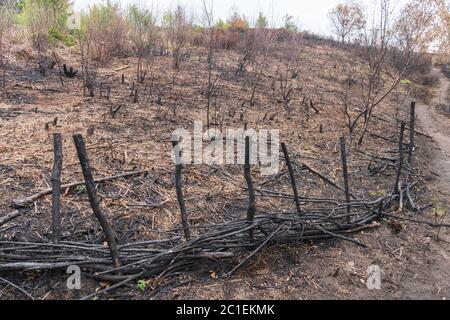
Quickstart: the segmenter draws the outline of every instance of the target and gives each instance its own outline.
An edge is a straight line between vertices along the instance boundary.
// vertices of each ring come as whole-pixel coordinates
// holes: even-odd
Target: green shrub
[[[69,13],[70,4],[68,0],[25,0],[20,3],[21,12],[19,16],[19,22],[23,25],[29,27],[36,23],[36,19],[44,19],[40,22],[44,22],[48,24],[48,30],[52,29],[62,31],[66,29],[66,24]]]
[[[56,40],[63,42],[71,42],[62,35],[66,32],[66,24],[69,13],[70,4],[68,0],[25,0],[20,4],[21,12],[18,17],[18,23],[26,28],[31,38],[34,47],[39,53],[43,53],[48,45]]]
[[[75,46],[76,44],[76,38],[72,35],[68,33],[63,33],[59,31],[54,29],[50,29],[49,32],[49,43],[53,44],[57,42],[61,43],[66,46],[71,47]]]
[[[230,28],[230,24],[225,21],[221,19],[219,19],[215,25],[215,28],[219,30],[226,30]]]
[[[119,4],[117,2],[107,1],[103,3],[92,5],[87,13],[81,18],[81,32],[88,36],[91,44],[91,50],[90,54],[93,59],[103,64],[115,53],[121,52],[127,49],[129,44],[127,37],[128,31],[128,24],[121,12]]]

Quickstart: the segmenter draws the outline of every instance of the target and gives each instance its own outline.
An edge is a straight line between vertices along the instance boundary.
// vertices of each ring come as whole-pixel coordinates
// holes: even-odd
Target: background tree
[[[131,38],[138,60],[136,74],[138,83],[143,83],[148,73],[150,62],[155,45],[155,41],[157,36],[157,13],[152,5],[150,10],[145,8],[143,1],[138,4],[130,5],[128,9],[128,21],[131,27]]]
[[[69,14],[70,2],[67,0],[25,0],[21,5],[23,9],[18,18],[20,23],[26,27],[32,43],[40,56],[44,54],[49,43],[50,33],[55,34],[65,33],[66,29],[66,24]]]
[[[436,16],[438,15],[439,9],[437,1],[431,0],[412,0],[405,4],[405,5],[402,9],[398,19],[395,24],[395,34],[396,46],[407,54],[427,52],[430,48],[430,46],[437,36],[435,28],[436,26]]]
[[[239,40],[236,47],[237,51],[241,54],[238,62],[238,66],[235,73],[240,76],[246,75],[247,68],[250,64],[254,62],[254,58],[256,53],[256,45],[255,32],[249,29],[249,23],[246,17],[238,12],[237,8],[233,8],[230,17],[228,18],[229,30],[234,33],[238,34]]]
[[[188,15],[185,7],[179,5],[174,9],[170,9],[164,14],[163,19],[163,25],[166,29],[166,37],[172,52],[173,64],[173,68],[178,71],[179,70],[182,54],[187,41],[187,33],[189,29],[192,25],[192,19]]]
[[[291,15],[286,14],[283,19],[283,28],[288,31],[297,32],[298,32],[299,29],[294,17]]]
[[[129,43],[127,36],[128,32],[128,25],[125,19],[118,3],[107,0],[108,1],[90,6],[87,14],[87,18],[90,37],[90,54],[93,59],[103,65],[115,54],[126,50]]]
[[[435,16],[434,31],[434,36],[436,37],[435,46],[442,62],[446,62],[450,61],[450,5],[450,0],[430,0],[436,2],[437,10],[437,15]]]
[[[11,28],[13,26],[15,13],[15,1],[4,1],[0,3],[0,67],[2,70],[2,81],[1,85],[5,93],[6,89],[6,73],[5,52],[4,47],[5,49],[5,36]]]
[[[255,68],[254,72],[255,74],[252,85],[251,96],[249,100],[251,108],[256,104],[256,96],[257,90],[260,85],[260,83],[265,75],[264,73],[269,67],[269,60],[270,56],[274,53],[275,41],[278,31],[267,28],[269,20],[265,19],[264,23],[256,27],[254,31],[255,35]],[[261,16],[257,19],[261,18]]]
[[[86,95],[86,89],[89,89],[89,96],[94,96],[94,89],[95,73],[91,71],[91,64],[90,60],[91,54],[92,36],[94,32],[94,25],[91,19],[91,15],[86,15],[82,17],[81,29],[78,32],[77,37],[80,56],[81,73],[83,82],[83,95]]]
[[[423,58],[433,46],[438,44],[437,40],[439,32],[436,28],[437,25],[439,8],[437,2],[439,1],[431,0],[411,0],[402,7],[399,15],[393,26],[393,47],[391,54],[393,66],[402,71],[406,63],[407,67],[407,76],[419,72],[425,73],[429,72],[429,62]]]
[[[264,29],[268,27],[268,20],[266,16],[261,12],[259,12],[259,14],[255,24],[255,27],[260,29]]]
[[[237,8],[233,7],[231,11],[231,13],[227,21],[230,30],[236,32],[244,33],[249,27],[249,23],[247,17],[244,15],[240,14]]]
[[[346,39],[351,35],[359,30],[364,26],[365,22],[364,13],[362,7],[362,5],[354,1],[346,1],[348,2],[339,4],[329,12],[328,16],[333,26],[335,32],[338,38],[343,43],[345,43]]]
[[[394,20],[393,19],[393,10],[390,0],[374,0],[373,14],[369,22],[366,24],[361,36],[362,45],[356,48],[358,54],[366,61],[364,68],[358,72],[359,79],[359,83],[361,87],[360,94],[363,109],[352,122],[349,133],[351,138],[352,134],[360,120],[363,119],[364,127],[358,142],[361,146],[369,125],[374,109],[387,98],[390,93],[396,88],[405,75],[410,61],[406,61],[396,75],[391,75],[389,79],[386,78],[384,73],[388,67],[388,55],[390,47],[392,43]]]
[[[212,97],[214,93],[218,79],[218,77],[213,78],[214,52],[214,46],[213,46],[215,30],[214,24],[213,5],[213,0],[209,3],[205,0],[203,0],[203,26],[205,33],[206,46],[208,50],[207,65],[208,63],[208,82],[206,91],[207,103],[207,129],[210,130],[210,117],[211,103]]]

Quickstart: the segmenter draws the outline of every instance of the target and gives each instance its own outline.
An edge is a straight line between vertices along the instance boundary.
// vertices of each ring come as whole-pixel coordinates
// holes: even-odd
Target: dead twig
[[[317,176],[327,183],[339,190],[345,192],[345,189],[333,181],[328,177],[322,174],[308,165],[304,163],[302,163],[302,165],[297,164],[297,163],[293,161],[291,162],[298,166],[303,167],[309,171],[313,174]],[[357,199],[357,198],[354,194],[350,193],[349,194],[352,198]]]
[[[397,219],[414,222],[427,225],[433,228],[450,228],[450,224],[437,224],[433,222],[427,221],[411,218],[401,216],[389,213],[385,213],[382,215]]]
[[[25,208],[31,206],[34,202],[43,197],[51,194],[53,189],[49,188],[26,198],[18,199],[13,200],[12,206],[17,209],[21,208]],[[126,178],[139,175],[146,174],[151,171],[147,170],[142,170],[140,171],[136,171],[120,174],[99,179],[95,179],[94,183],[98,184],[101,183],[115,180],[123,178]],[[78,182],[62,185],[61,188],[63,190],[71,189],[81,185],[85,185],[85,181]]]
[[[268,237],[249,255],[241,262],[229,272],[226,275],[226,277],[229,277],[237,270],[242,266],[251,258],[258,252],[264,248],[272,239],[272,238],[282,230],[283,226],[281,226],[277,229]]]
[[[22,288],[15,284],[9,281],[8,280],[1,277],[0,276],[0,281],[1,281],[13,287],[22,293],[26,296],[31,300],[35,300],[35,299],[32,295]]]
[[[20,211],[15,211],[2,217],[0,217],[0,226],[1,226],[18,217],[22,214]]]

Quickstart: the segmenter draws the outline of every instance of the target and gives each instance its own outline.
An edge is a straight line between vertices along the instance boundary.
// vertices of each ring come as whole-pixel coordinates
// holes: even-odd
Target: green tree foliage
[[[151,11],[142,7],[133,4],[128,7],[127,19],[132,31],[131,36],[132,36],[132,40],[137,50],[142,50],[152,45],[153,39],[155,35],[156,19],[156,15]]]
[[[288,14],[283,18],[284,24],[284,29],[288,30],[289,31],[297,32],[298,31],[298,27],[293,16]]]
[[[36,19],[43,19],[48,26],[48,29],[52,29],[60,31],[65,31],[67,19],[70,14],[70,1],[66,0],[24,0],[19,3],[19,8],[22,8],[19,18],[19,21],[24,25],[29,27],[37,22]]]
[[[256,27],[259,28],[263,29],[268,27],[268,20],[266,16],[261,12],[260,12],[256,21]]]
[[[71,45],[74,43],[67,34],[67,20],[71,13],[70,11],[71,3],[67,0],[24,0],[18,3],[19,9],[18,22],[27,29],[34,48],[40,53],[44,52],[49,43],[60,41],[67,45]]]
[[[151,56],[152,50],[155,45],[155,40],[157,32],[156,23],[157,17],[153,10],[148,10],[142,5],[137,5],[133,4],[128,7],[127,17],[131,30],[130,34],[134,49],[138,57],[137,74],[137,78],[140,83],[144,81],[148,72],[149,64],[149,59]],[[144,56],[147,56],[147,63],[143,62]]]
[[[226,30],[230,27],[229,23],[228,23],[225,21],[221,19],[218,19],[215,25],[215,28],[221,30]]]
[[[108,1],[90,6],[88,12],[81,17],[81,37],[89,41],[90,49],[90,55],[93,59],[102,63],[103,64],[110,58],[112,54],[123,51],[127,48],[128,38],[127,40],[128,30],[128,25],[120,9],[118,2]]]

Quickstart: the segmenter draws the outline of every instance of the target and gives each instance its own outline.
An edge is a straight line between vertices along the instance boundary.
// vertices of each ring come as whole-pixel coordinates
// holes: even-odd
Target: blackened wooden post
[[[245,142],[245,157],[244,174],[247,184],[249,195],[249,203],[247,213],[247,218],[249,222],[253,223],[254,221],[256,210],[256,200],[254,188],[251,174],[250,157],[250,137],[246,135]],[[253,238],[253,230],[249,231],[251,241]]]
[[[347,213],[349,214],[351,213],[350,198],[349,182],[348,175],[347,157],[346,152],[346,148],[345,137],[341,137],[340,140],[341,154],[343,170],[343,178],[344,182],[345,194],[347,205]],[[350,216],[348,216],[348,221],[350,221]]]
[[[378,218],[381,218],[382,214],[383,216],[384,202],[386,200],[382,200],[379,207],[378,214]]]
[[[53,242],[55,244],[60,244],[61,214],[60,206],[61,190],[61,175],[63,158],[62,147],[62,137],[60,133],[54,133],[54,162],[51,179],[52,187],[52,220]]]
[[[134,92],[133,103],[138,103],[138,89],[135,89]]]
[[[403,166],[404,158],[403,145],[404,133],[406,124],[402,121],[401,125],[399,143],[399,162],[396,179],[394,188],[395,192],[395,194],[400,194],[400,186],[399,186],[401,174]]]
[[[125,82],[125,76],[126,75],[122,74],[122,80],[121,81],[123,85]]]
[[[178,203],[180,208],[182,225],[185,236],[186,241],[189,241],[191,239],[191,235],[188,218],[185,204],[183,195],[182,184],[182,172],[183,166],[180,151],[178,146],[179,142],[178,140],[172,140],[173,151],[175,156],[174,158],[176,163],[175,180],[175,184]]]
[[[6,93],[6,71],[4,68],[3,73],[3,79],[2,84],[4,92]]]
[[[285,144],[286,143],[282,143],[282,149],[285,159],[288,169],[290,177],[292,189],[293,189],[294,199],[296,206],[297,212],[300,213],[301,211],[300,204],[297,187],[294,171],[291,164],[287,148]]]
[[[97,196],[94,180],[89,163],[89,159],[86,150],[85,144],[83,138],[81,134],[75,134],[73,137],[77,151],[77,152],[85,181],[85,184],[89,199],[94,215],[99,222],[105,235],[106,240],[109,247],[115,268],[120,268],[121,264],[116,241],[115,237],[115,233],[109,223],[100,206]]]
[[[408,155],[408,162],[411,166],[412,162],[414,148],[415,132],[415,119],[416,117],[415,112],[415,108],[416,102],[411,102],[410,117],[410,126],[409,130],[410,136],[409,150]]]

